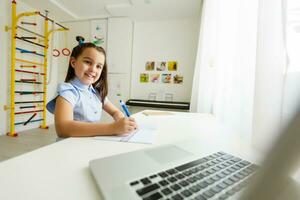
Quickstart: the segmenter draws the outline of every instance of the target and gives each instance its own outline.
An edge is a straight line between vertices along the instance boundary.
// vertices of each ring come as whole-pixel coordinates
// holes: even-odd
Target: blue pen
[[[124,112],[127,117],[130,117],[131,114],[128,109],[124,102],[122,100],[118,101],[120,102],[121,108],[122,108]]]

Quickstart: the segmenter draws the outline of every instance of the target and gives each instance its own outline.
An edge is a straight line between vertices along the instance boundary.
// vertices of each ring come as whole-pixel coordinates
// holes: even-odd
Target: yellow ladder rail
[[[11,67],[10,82],[11,86],[10,101],[10,105],[5,105],[3,110],[10,110],[10,130],[7,134],[8,136],[12,136],[14,137],[18,135],[15,131],[15,116],[15,81],[16,62],[27,63],[27,64],[38,65],[43,67],[43,100],[39,107],[43,107],[43,114],[42,124],[39,128],[49,128],[46,124],[46,113],[47,91],[47,74],[48,56],[49,38],[51,34],[57,31],[65,31],[69,30],[69,29],[55,22],[46,15],[42,15],[39,11],[29,12],[24,12],[17,15],[16,10],[16,0],[12,0],[12,14],[11,27],[5,26],[5,31],[11,30]],[[44,59],[43,63],[40,63],[32,61],[16,58],[16,48],[17,30],[18,28],[22,29],[22,27],[17,26],[17,23],[20,18],[25,17],[33,16],[35,15],[39,15],[44,18],[44,35],[39,35],[38,33],[32,32],[29,30],[25,30],[33,34],[38,35],[44,38],[43,42],[45,46],[41,46],[44,48]],[[48,22],[50,21],[63,28],[55,29],[48,31]],[[28,65],[22,65],[28,67]]]

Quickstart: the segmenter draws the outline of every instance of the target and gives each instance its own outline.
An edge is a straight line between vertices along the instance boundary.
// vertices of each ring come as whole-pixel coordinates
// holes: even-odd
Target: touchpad
[[[176,161],[180,159],[186,158],[188,156],[194,155],[176,146],[172,145],[169,146],[161,147],[153,149],[145,150],[145,153],[151,158],[157,162],[161,164],[165,164],[171,162]]]

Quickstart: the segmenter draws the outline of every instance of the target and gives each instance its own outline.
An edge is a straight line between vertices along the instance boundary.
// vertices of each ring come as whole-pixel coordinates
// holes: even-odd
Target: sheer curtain
[[[237,132],[241,133],[243,137],[249,138],[252,125],[252,116],[254,88],[255,61],[256,53],[257,27],[257,1],[251,0],[229,0],[225,1],[219,0],[208,0],[204,2],[204,8],[201,33],[200,37],[198,54],[196,64],[195,75],[194,80],[199,79],[198,86],[193,88],[191,104],[191,112],[202,112],[211,113]]]
[[[194,80],[198,79],[198,86],[193,88],[191,103],[191,112],[207,112],[213,114],[226,125],[259,148],[264,147],[276,137],[276,133],[279,129],[281,124],[283,99],[283,92],[285,80],[284,72],[286,68],[283,15],[284,5],[281,0],[206,0],[204,8],[203,19],[197,59]],[[213,21],[213,28],[207,28],[210,21]]]
[[[286,71],[286,77],[284,89],[283,110],[282,119],[285,124],[293,115],[300,101],[300,55],[299,57],[300,51],[300,0],[286,0],[286,46],[288,58],[288,63]]]
[[[253,109],[253,134],[252,141],[254,145],[261,149],[267,149],[269,145],[276,138],[281,127],[283,97],[283,93],[285,82],[286,60],[285,41],[284,37],[285,27],[285,12],[284,0],[261,0],[259,3],[258,38],[257,43],[257,52],[255,82],[254,111]]]
[[[214,97],[215,73],[214,63],[216,55],[216,49],[217,40],[216,42],[217,31],[218,9],[218,4],[219,0],[208,0],[210,1],[203,0],[202,12],[200,29],[200,33],[198,47],[198,51],[196,61],[196,65],[194,73],[192,93],[191,102],[191,112],[197,112],[212,113],[212,102]]]

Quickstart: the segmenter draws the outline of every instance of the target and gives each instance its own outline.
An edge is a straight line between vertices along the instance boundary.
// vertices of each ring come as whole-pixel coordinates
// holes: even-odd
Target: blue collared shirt
[[[69,83],[65,83],[59,84],[57,89],[58,95],[62,97],[72,105],[73,109],[73,119],[76,121],[95,122],[99,122],[101,118],[102,110],[102,105],[101,98],[98,92],[91,86],[86,85],[80,82],[79,78],[73,78]],[[47,104],[47,110],[53,114],[55,109],[56,97]],[[109,99],[105,98],[104,105]]]

